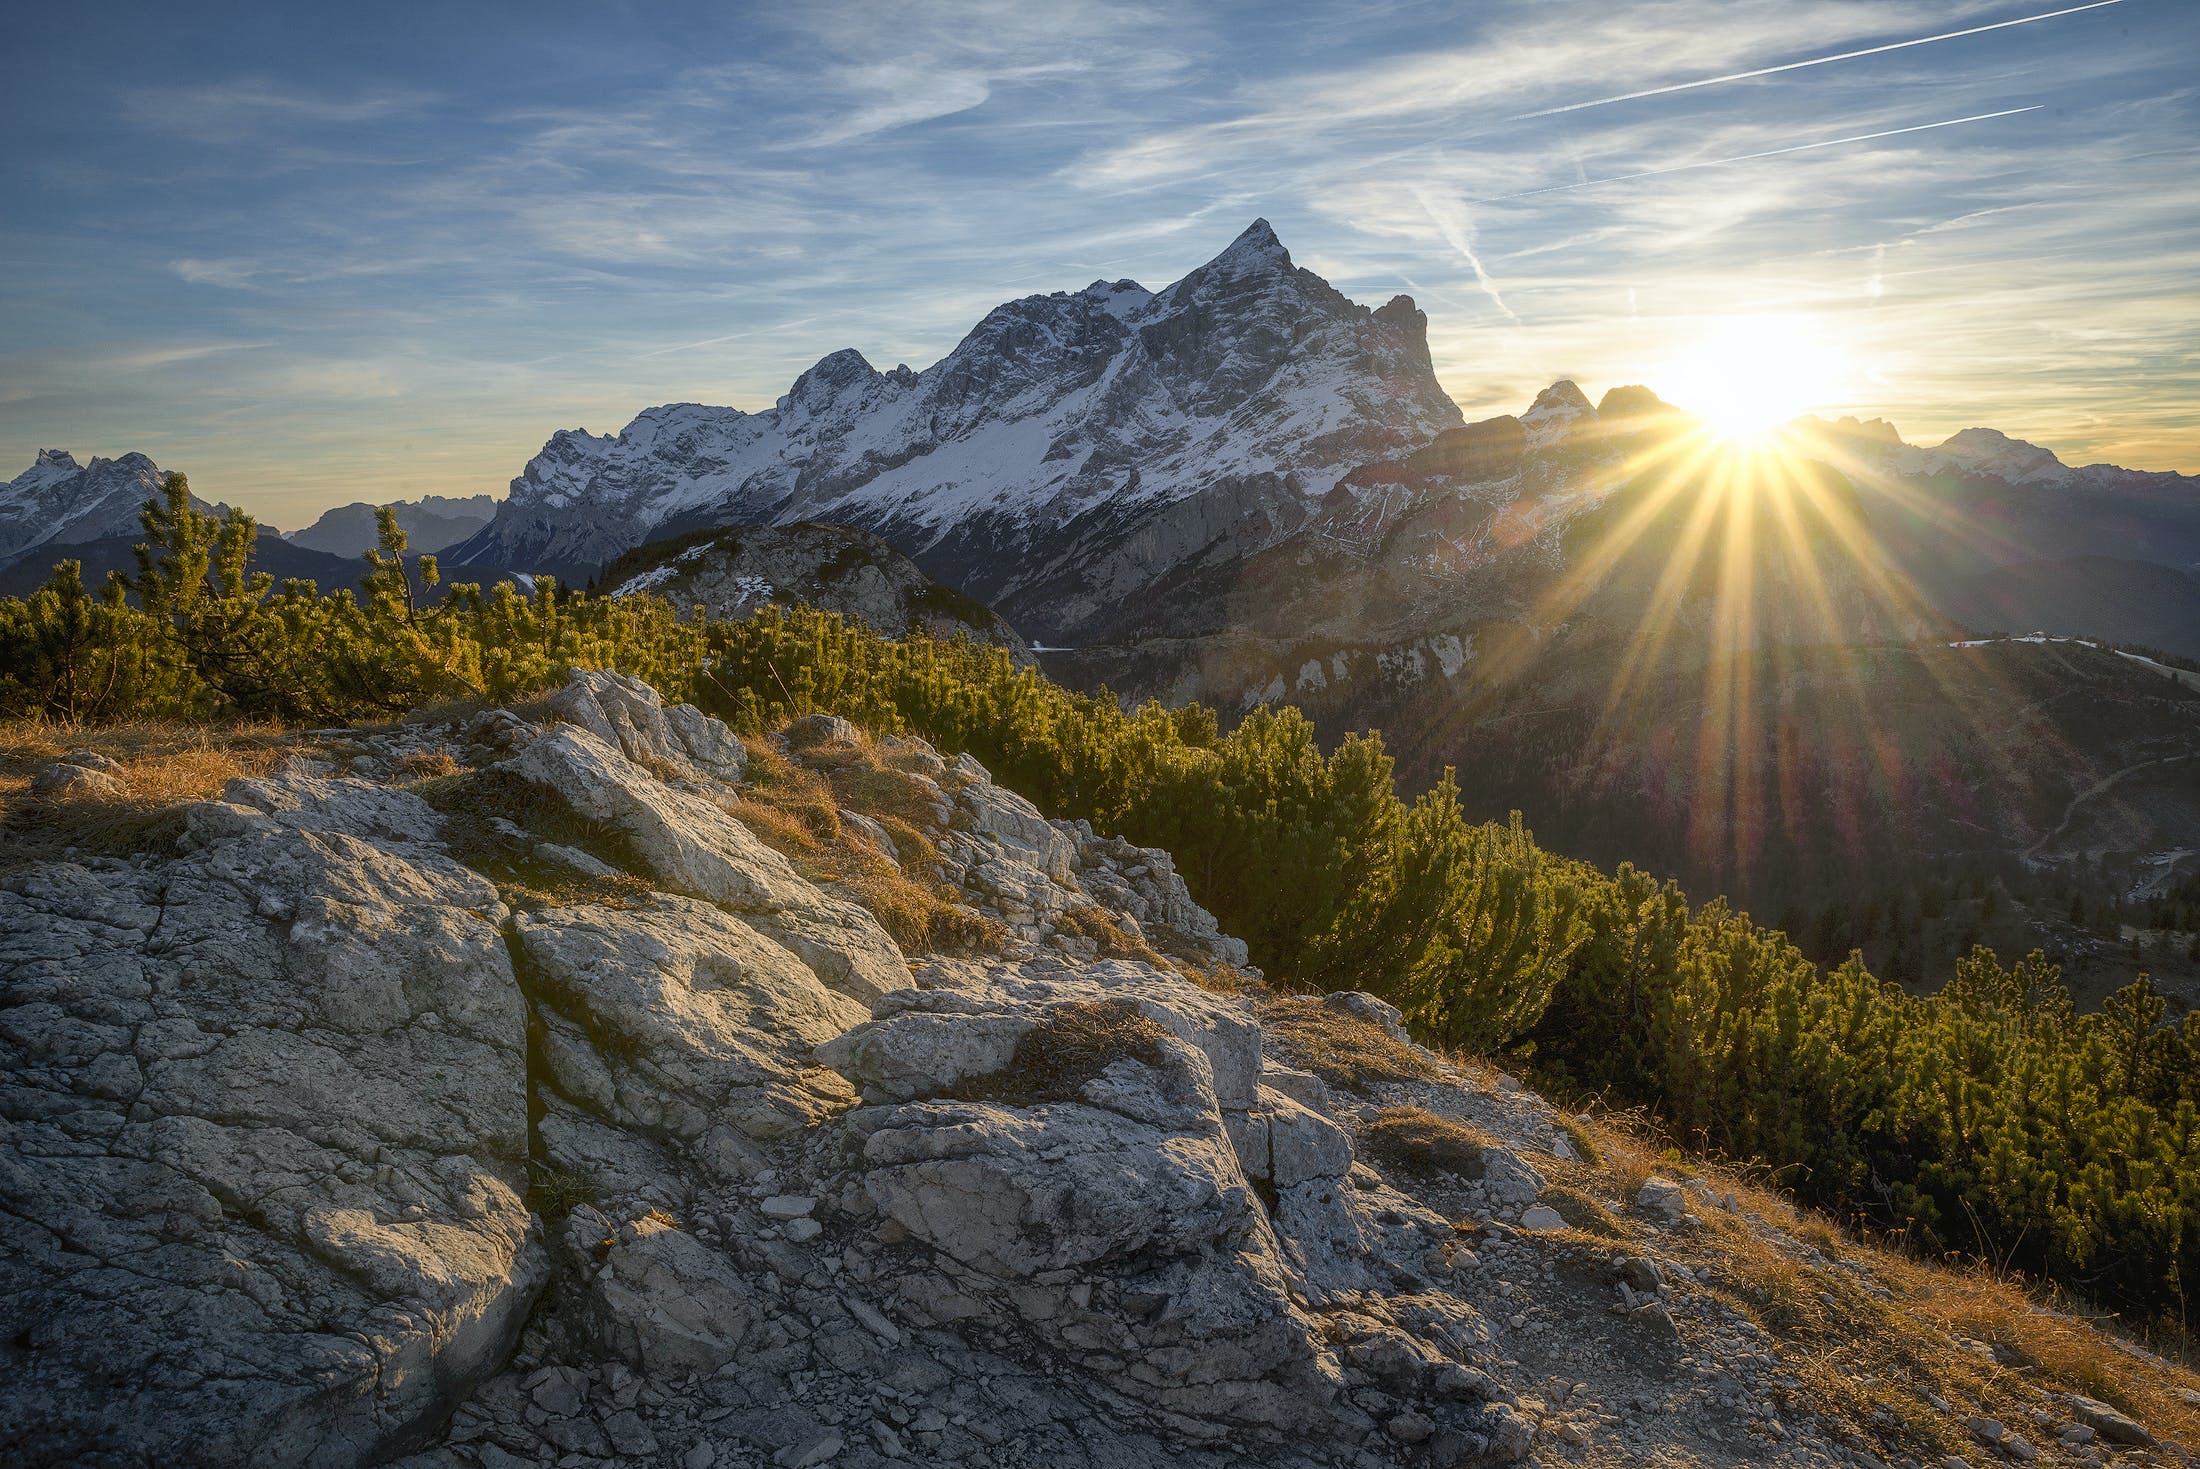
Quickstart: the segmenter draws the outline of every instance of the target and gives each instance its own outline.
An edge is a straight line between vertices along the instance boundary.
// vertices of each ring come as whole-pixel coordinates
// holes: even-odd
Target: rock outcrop
[[[1531,1094],[1413,1047],[1395,1010],[1369,994],[1273,1001],[1161,854],[1047,817],[963,758],[812,715],[751,752],[722,725],[613,674],[582,674],[536,711],[319,735],[318,757],[192,808],[175,850],[30,868],[0,882],[0,1427],[10,1463],[486,1466],[988,1465],[1452,1469],[1562,1459],[1595,1440],[1627,1462],[1858,1464],[1842,1431],[1783,1401],[1791,1379],[1763,1330],[1682,1258],[1734,1204],[1681,1177],[1605,1206],[1547,1180],[1579,1174],[1572,1124]],[[962,943],[905,952],[868,908],[768,844],[748,772],[848,768],[895,772],[895,809],[840,811],[841,834],[963,914]],[[2090,1397],[2065,1404],[2076,1431],[2139,1446],[2149,1430]],[[392,786],[409,767],[452,768],[414,791]]]
[[[0,889],[0,1059],[7,1137],[0,1177],[0,1292],[9,1326],[0,1429],[19,1463],[363,1463],[422,1441],[468,1390],[505,1361],[546,1273],[546,1256],[527,1207],[527,1008],[498,928],[507,915],[493,886],[443,855],[435,812],[416,797],[361,782],[289,776],[233,783],[226,800],[194,808],[179,856],[33,869]]]

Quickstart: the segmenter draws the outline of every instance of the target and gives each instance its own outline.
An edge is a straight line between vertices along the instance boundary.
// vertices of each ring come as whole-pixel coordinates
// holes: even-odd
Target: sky
[[[555,429],[618,430],[645,406],[681,400],[766,409],[804,368],[838,347],[922,369],[1003,299],[1127,276],[1157,288],[1217,253],[1256,215],[1269,218],[1296,260],[1371,305],[1406,291],[1426,310],[1440,380],[1470,418],[1520,410],[1553,379],[1716,393],[1720,371],[1791,385],[1797,408],[1889,418],[1915,443],[1983,423],[2050,446],[2070,461],[2200,470],[2200,2],[2115,0],[2063,15],[2053,0],[1672,0],[1452,4],[976,3],[174,5],[0,5],[0,479],[49,446],[103,456],[138,450],[275,525],[294,529],[332,503],[502,491]]]

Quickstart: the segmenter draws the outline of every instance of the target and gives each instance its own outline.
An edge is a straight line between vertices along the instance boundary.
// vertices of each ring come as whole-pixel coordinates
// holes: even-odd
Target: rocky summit
[[[586,672],[535,705],[314,735],[283,764],[190,808],[172,845],[22,867],[0,883],[1,1142],[0,1431],[16,1464],[859,1466],[1451,1466],[1551,1463],[1880,1464],[1718,1272],[1761,1257],[1829,1302],[1888,1311],[1889,1288],[1699,1179],[1591,1168],[1581,1126],[1504,1077],[1421,1050],[1371,995],[1277,998],[1186,890],[1169,857],[1042,814],[971,761],[815,714],[755,742],[616,674]],[[943,903],[921,947],[872,887],[828,881],[771,845],[768,791],[833,771],[879,799],[832,815],[879,874],[922,875]],[[2001,1458],[2063,1424],[2063,1443],[2149,1461],[2151,1434],[2113,1406],[2023,1388],[2050,1429],[1979,1417]],[[50,788],[118,778],[85,753]]]
[[[68,545],[137,531],[139,510],[160,491],[162,475],[158,467],[142,453],[129,453],[115,459],[95,457],[81,466],[70,452],[42,448],[30,468],[0,487],[0,566],[25,556],[42,545]]]
[[[1127,280],[1014,300],[991,311],[947,356],[923,371],[879,371],[852,349],[825,356],[765,412],[684,403],[648,409],[614,437],[563,430],[524,469],[488,527],[453,549],[453,560],[584,579],[637,543],[705,526],[825,520],[873,529],[913,555],[928,573],[977,595],[1034,636],[1055,640],[1191,560],[1243,553],[1294,527],[1352,466],[1410,451],[1461,420],[1433,374],[1423,313],[1404,295],[1377,309],[1354,303],[1292,258],[1265,221],[1255,221],[1223,253],[1158,293]]]

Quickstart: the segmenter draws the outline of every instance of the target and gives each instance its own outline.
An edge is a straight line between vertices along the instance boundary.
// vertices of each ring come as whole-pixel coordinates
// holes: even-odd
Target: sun
[[[1790,420],[1839,399],[1846,372],[1842,353],[1810,317],[1791,314],[1755,314],[1711,319],[1699,323],[1654,381],[1662,398],[1700,417],[1712,433],[1727,441],[1756,447],[1771,443]]]

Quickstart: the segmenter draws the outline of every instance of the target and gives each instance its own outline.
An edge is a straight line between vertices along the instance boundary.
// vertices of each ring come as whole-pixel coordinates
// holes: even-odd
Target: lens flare
[[[1763,314],[1714,319],[1703,324],[1676,356],[1653,377],[1668,400],[1700,417],[1711,431],[1724,439],[1748,445],[1766,445],[1777,439],[1783,427],[1799,415],[1839,401],[1848,372],[1843,353],[1809,317],[1790,314]]]

